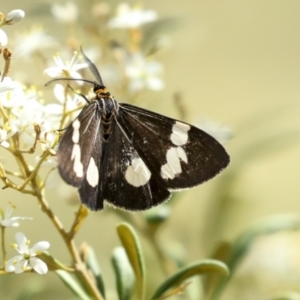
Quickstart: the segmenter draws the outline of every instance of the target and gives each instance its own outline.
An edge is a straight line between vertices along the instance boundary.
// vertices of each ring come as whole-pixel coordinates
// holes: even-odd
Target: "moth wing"
[[[111,131],[106,148],[102,166],[101,181],[100,179],[103,189],[103,198],[108,202],[114,206],[126,209],[127,210],[144,210],[153,207],[166,200],[170,197],[170,192],[157,183],[156,179],[152,175],[140,155],[139,155],[131,141],[118,122],[117,116],[112,123]]]
[[[86,164],[87,166],[82,181],[78,190],[81,201],[84,204],[91,210],[99,210],[103,208],[102,185],[100,180],[101,172],[103,172],[102,167],[102,161],[101,163],[102,158],[103,144],[103,139],[102,135],[100,131],[100,126],[98,125],[99,130],[95,134],[95,140],[91,151],[86,159]],[[91,141],[86,141],[87,144]]]
[[[129,138],[134,148],[159,184],[166,189],[175,190],[193,187],[214,177],[229,164],[229,157],[222,145],[209,135],[200,129],[186,123],[137,107],[127,104],[120,104],[118,120],[125,133]]]
[[[89,162],[90,158],[98,136],[101,135],[100,128],[101,115],[100,114],[96,107],[97,105],[96,100],[83,109],[77,118],[69,125],[61,139],[57,152],[57,156],[59,173],[66,182],[78,188],[82,184]],[[100,151],[101,149],[101,141],[100,143]]]

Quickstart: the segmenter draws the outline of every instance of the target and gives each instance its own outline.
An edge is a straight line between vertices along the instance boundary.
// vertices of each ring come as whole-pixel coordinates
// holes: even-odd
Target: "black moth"
[[[161,203],[170,198],[170,191],[174,191],[193,187],[212,178],[229,164],[229,157],[224,148],[212,137],[203,131],[191,125],[129,104],[118,103],[105,88],[100,75],[94,64],[82,53],[97,81],[84,80],[93,84],[95,95],[82,110],[76,119],[69,125],[61,139],[57,152],[58,168],[63,179],[69,184],[78,188],[79,193],[82,203],[92,210],[99,210],[103,208],[104,200],[116,207],[132,211],[148,209]]]

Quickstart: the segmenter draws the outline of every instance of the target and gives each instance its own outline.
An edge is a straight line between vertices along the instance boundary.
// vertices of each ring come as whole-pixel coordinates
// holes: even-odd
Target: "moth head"
[[[108,91],[105,86],[97,84],[95,84],[93,90],[97,97],[101,97],[99,98],[106,97],[110,97],[110,93]]]

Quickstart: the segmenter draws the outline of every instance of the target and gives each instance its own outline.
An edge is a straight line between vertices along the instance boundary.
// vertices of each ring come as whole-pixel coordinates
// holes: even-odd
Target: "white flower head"
[[[8,39],[6,34],[1,28],[0,30],[0,46],[5,47],[7,45],[8,41]]]
[[[6,15],[5,18],[5,24],[10,25],[12,25],[18,22],[25,17],[25,13],[24,11],[20,9],[15,9],[17,10],[13,10]]]
[[[64,4],[61,5],[61,4],[56,3],[51,6],[51,11],[54,17],[59,21],[63,23],[70,24],[75,23],[76,19],[77,20],[79,13],[78,7],[73,3],[74,2],[69,1]]]
[[[129,80],[129,89],[134,92],[140,91],[145,88],[152,90],[159,90],[163,89],[164,85],[163,81],[157,76],[162,72],[162,66],[159,62],[153,61],[147,61],[143,55],[139,53],[136,53],[129,57],[126,63],[125,68],[125,74]]]
[[[19,232],[15,236],[17,243],[12,245],[15,250],[20,254],[7,261],[5,268],[6,272],[14,272],[17,274],[24,272],[27,268],[31,268],[35,270],[38,274],[43,274],[47,273],[48,269],[47,264],[37,257],[37,255],[41,254],[50,247],[49,242],[45,241],[38,242],[31,248],[29,248],[30,241],[26,237],[23,233]]]
[[[36,131],[35,126],[38,125],[41,132],[40,136],[43,137],[47,133],[58,129],[62,111],[61,105],[59,105],[58,109],[51,109],[51,104],[49,104],[50,107],[44,105],[40,98],[41,96],[34,88],[26,89],[23,86],[19,85],[14,90],[0,93],[0,101],[3,107],[8,108],[10,112],[10,116],[8,128],[3,127],[7,132],[5,137],[5,132],[2,132],[2,141],[6,139],[16,132],[18,132],[20,141],[21,148],[27,145],[33,145],[36,135]]]
[[[7,77],[4,77],[3,81],[0,82],[0,93],[2,93],[13,90],[14,89],[18,86],[17,82],[11,80],[11,78],[6,76]]]
[[[26,32],[19,33],[16,39],[17,42],[15,50],[15,55],[22,56],[28,56],[30,57],[33,53],[37,52],[41,52],[49,48],[53,48],[58,45],[58,42],[52,37],[48,35],[42,26],[35,26]]]
[[[18,227],[19,225],[19,220],[32,220],[32,218],[26,217],[11,217],[12,212],[15,207],[10,203],[7,206],[5,213],[0,207],[0,225],[4,227]]]
[[[60,76],[58,77],[63,77],[81,79],[82,77],[78,71],[79,70],[87,67],[89,65],[86,63],[78,63],[79,58],[77,52],[74,52],[74,54],[70,61],[63,62],[63,61],[59,54],[58,53],[55,57],[54,55],[54,60],[57,66],[48,68],[43,72],[47,74],[47,75],[54,78],[55,77]]]
[[[138,28],[142,25],[147,23],[156,21],[158,17],[156,12],[151,10],[143,10],[139,7],[135,7],[131,9],[128,3],[120,3],[117,9],[117,16],[114,18],[110,19],[107,25],[111,28]]]

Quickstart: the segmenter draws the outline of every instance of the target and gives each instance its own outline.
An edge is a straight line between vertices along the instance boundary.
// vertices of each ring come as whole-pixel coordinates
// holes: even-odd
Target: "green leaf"
[[[176,289],[176,287],[184,281],[193,276],[197,275],[201,275],[213,272],[216,272],[226,276],[229,275],[229,271],[227,267],[224,263],[215,260],[207,259],[194,263],[183,268],[170,277],[160,286],[158,288],[155,292],[151,298],[151,300],[154,300],[160,297],[172,288],[172,289]]]
[[[68,272],[60,270],[57,270],[56,273],[68,288],[77,296],[81,299],[84,300],[90,300],[90,298],[85,292],[80,285]]]
[[[120,239],[125,250],[130,263],[134,271],[136,279],[138,298],[140,300],[144,299],[145,274],[144,267],[144,263],[140,244],[137,236],[132,226],[126,223],[118,224],[117,231]]]
[[[221,293],[227,284],[230,280],[235,270],[243,258],[248,252],[252,245],[258,237],[275,233],[280,231],[287,230],[300,230],[300,219],[296,217],[288,217],[273,217],[258,224],[252,227],[239,236],[232,246],[227,263],[230,271],[230,276],[220,282],[213,295],[212,299],[218,299]]]
[[[119,297],[119,300],[128,300],[131,298],[133,291],[135,283],[135,276],[132,268],[124,248],[122,247],[116,247],[113,252],[112,261],[116,276],[117,288],[118,293]]]
[[[300,222],[299,218],[291,217],[272,217],[254,226],[242,234],[236,241],[232,246],[231,254],[228,262],[228,266],[230,269],[232,276],[232,271],[234,271],[237,265],[248,251],[251,246],[256,239],[258,237],[262,235],[267,235],[275,233],[280,231],[287,230],[300,230]]]
[[[93,248],[89,246],[87,246],[87,252],[86,263],[88,268],[93,274],[96,281],[96,286],[97,284],[98,289],[103,297],[105,298],[105,291],[104,282],[102,276],[100,267],[95,253]]]

